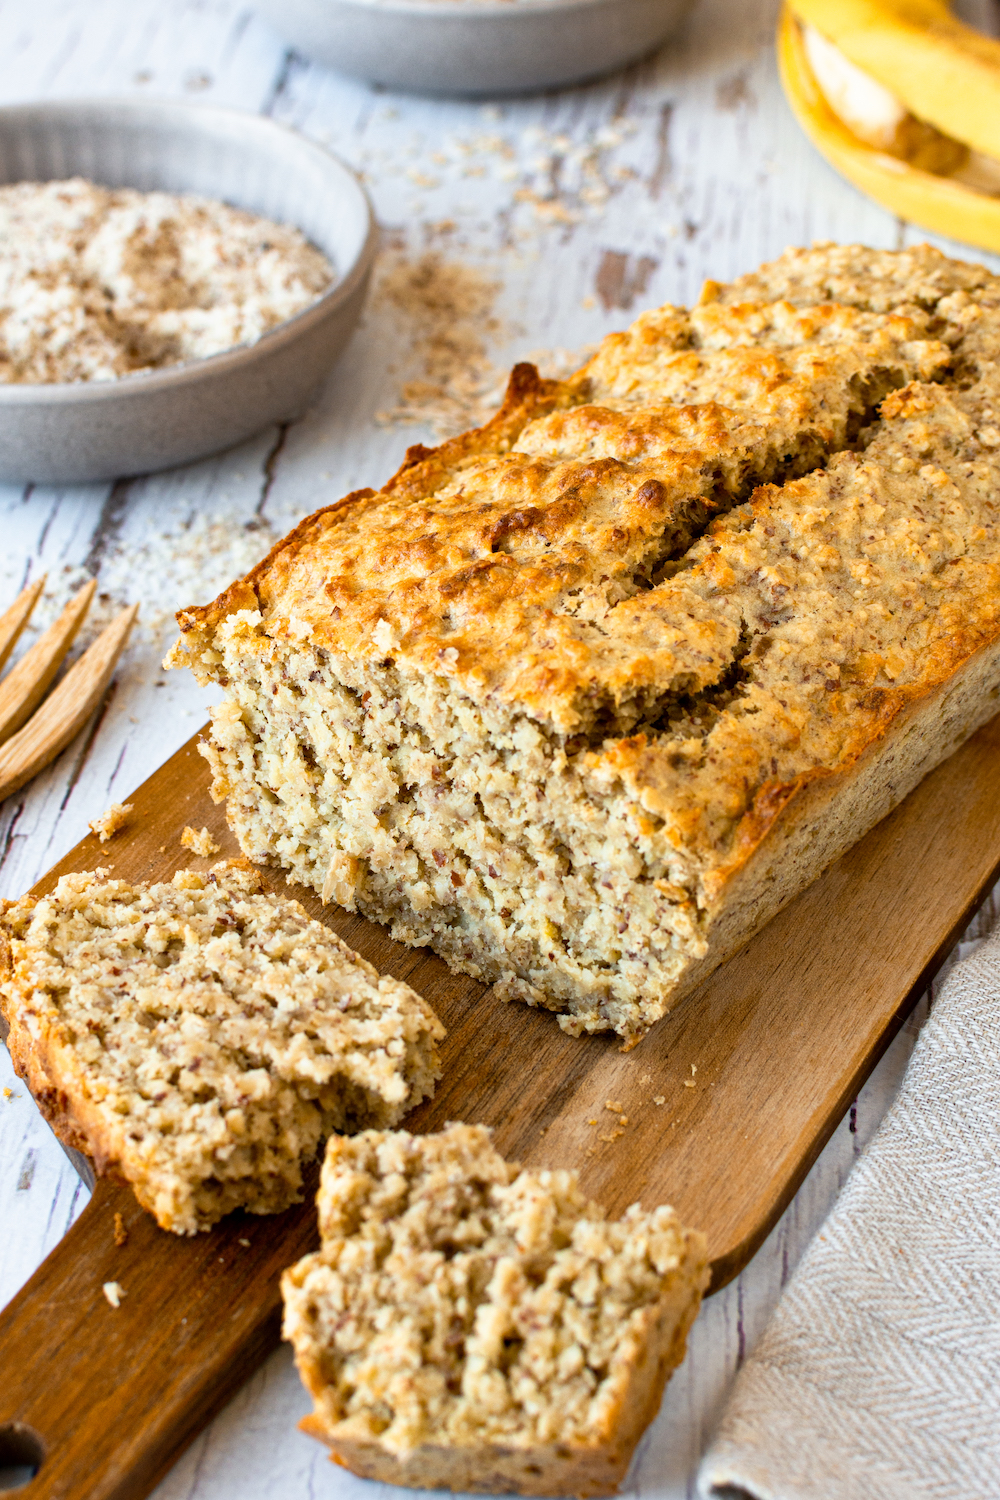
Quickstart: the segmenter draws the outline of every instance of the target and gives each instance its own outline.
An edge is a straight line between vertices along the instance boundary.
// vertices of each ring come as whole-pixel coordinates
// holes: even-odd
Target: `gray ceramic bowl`
[[[200,193],[299,227],[334,262],[338,280],[317,302],[250,345],[165,370],[134,374],[116,381],[26,385],[0,384],[0,479],[6,481],[85,482],[144,472],[191,461],[239,442],[268,425],[298,416],[356,325],[374,257],[376,234],[367,197],[352,173],[321,147],[263,117],[216,107],[166,102],[86,101],[0,108],[0,182],[60,179],[78,174],[107,186]]]
[[[486,95],[531,91],[569,84],[610,72],[652,51],[679,25],[692,0],[256,0],[257,9],[299,50],[339,70],[388,87],[432,93]]]

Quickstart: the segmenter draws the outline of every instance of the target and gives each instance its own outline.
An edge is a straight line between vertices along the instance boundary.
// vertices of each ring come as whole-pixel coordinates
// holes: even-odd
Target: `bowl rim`
[[[377,250],[378,228],[371,200],[356,173],[328,148],[286,125],[254,111],[201,101],[190,101],[152,96],[141,100],[115,94],[105,98],[81,97],[48,101],[32,101],[0,106],[0,133],[6,121],[17,117],[78,116],[82,113],[168,114],[250,120],[264,130],[279,132],[294,141],[296,148],[317,158],[326,169],[332,165],[341,179],[341,190],[357,193],[366,226],[362,247],[348,268],[315,300],[293,316],[276,324],[253,343],[240,345],[162,369],[140,370],[104,381],[0,382],[0,404],[8,406],[30,405],[92,404],[117,399],[129,399],[189,384],[196,376],[224,374],[281,345],[287,344],[325,318],[335,306],[350,299],[369,272]],[[39,181],[63,180],[41,177]]]
[[[333,0],[333,4],[359,10],[413,14],[442,19],[500,17],[523,21],[533,14],[620,7],[622,0]],[[670,5],[675,9],[685,0],[659,0],[666,10]]]

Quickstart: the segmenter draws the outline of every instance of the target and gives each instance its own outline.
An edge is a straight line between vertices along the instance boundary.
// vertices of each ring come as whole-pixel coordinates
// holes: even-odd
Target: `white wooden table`
[[[307,511],[362,484],[383,482],[412,441],[434,439],[429,427],[386,422],[384,414],[421,405],[406,381],[435,381],[435,369],[457,353],[469,369],[465,405],[515,359],[545,348],[550,363],[626,324],[643,305],[693,300],[705,275],[726,279],[795,244],[830,238],[893,247],[924,237],[865,200],[834,175],[801,136],[781,96],[773,55],[774,0],[700,0],[683,35],[658,56],[604,82],[543,97],[486,104],[397,97],[339,77],[295,54],[240,0],[0,0],[0,102],[110,94],[201,99],[263,112],[329,145],[363,176],[386,234],[380,284],[357,334],[314,409],[301,421],[185,471],[83,488],[0,488],[0,608],[30,579],[47,570],[46,620],[80,580],[97,575],[105,615],[126,598],[143,600],[143,618],[100,720],[27,790],[0,806],[0,896],[18,896],[85,833],[87,822],[145,778],[201,724],[208,699],[185,674],[160,671],[174,607],[207,600]],[[797,1260],[892,1097],[928,1003],[922,1001],[767,1242],[737,1281],[705,1305],[658,1419],[641,1445],[627,1489],[672,1500],[693,1494],[693,1475],[734,1372],[761,1330]],[[160,1500],[250,1500],[372,1496],[374,1487],[337,1470],[293,1424],[308,1407],[286,1351],[275,1354],[182,1458],[157,1491]],[[0,1305],[12,1296],[83,1208],[87,1194],[0,1051],[0,1161]],[[420,324],[397,293],[422,273],[445,308],[436,327]],[[976,931],[998,910],[994,896]]]

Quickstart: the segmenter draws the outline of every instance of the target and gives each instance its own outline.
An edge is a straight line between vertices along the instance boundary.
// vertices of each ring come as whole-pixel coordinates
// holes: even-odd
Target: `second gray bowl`
[[[256,7],[297,49],[334,68],[384,86],[429,93],[486,95],[532,91],[573,83],[608,73],[652,51],[676,28],[689,9],[692,0],[255,0]]]
[[[109,381],[48,384],[0,384],[0,481],[52,483],[104,480],[182,464],[235,444],[267,426],[299,416],[315,388],[329,370],[357,322],[375,253],[376,233],[367,197],[352,173],[323,148],[265,118],[224,108],[170,102],[88,101],[0,108],[0,182],[61,179],[79,175],[106,186],[200,194],[299,227],[333,262],[337,280],[317,301],[252,344],[184,364]]]

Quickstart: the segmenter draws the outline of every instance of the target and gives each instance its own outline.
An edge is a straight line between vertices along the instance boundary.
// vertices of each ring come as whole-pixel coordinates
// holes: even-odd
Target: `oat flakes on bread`
[[[406,985],[378,973],[295,901],[273,894],[246,861],[230,861],[202,875],[180,870],[170,883],[131,885],[99,871],[62,877],[51,895],[0,904],[0,1008],[10,1027],[8,1043],[15,1067],[61,1139],[93,1157],[97,1170],[125,1178],[161,1227],[184,1235],[208,1228],[230,1210],[277,1213],[299,1198],[303,1168],[328,1133],[394,1125],[433,1088],[440,1071],[435,1044],[445,1033],[428,1005]]]
[[[686,1337],[708,1280],[705,1237],[683,1227],[670,1207],[645,1213],[636,1204],[615,1222],[581,1193],[573,1171],[526,1171],[499,1156],[485,1127],[458,1124],[426,1137],[374,1131],[328,1143],[318,1200],[322,1248],[284,1273],[285,1333],[316,1408],[300,1425],[330,1446],[334,1460],[362,1476],[419,1488],[582,1496],[614,1493],[639,1438],[658,1410],[665,1382],[684,1357]]]
[[[902,799],[921,777],[1000,707],[1000,278],[924,246],[896,253],[826,245],[794,252],[727,287],[710,283],[698,308],[647,312],[567,381],[542,381],[530,366],[515,370],[503,409],[490,424],[432,450],[417,447],[382,491],[362,490],[304,520],[259,566],[208,606],[180,612],[182,637],[169,659],[223,685],[206,754],[243,852],[390,926],[397,940],[433,946],[454,968],[497,983],[498,994],[556,1010],[565,1029],[637,1037]]]

